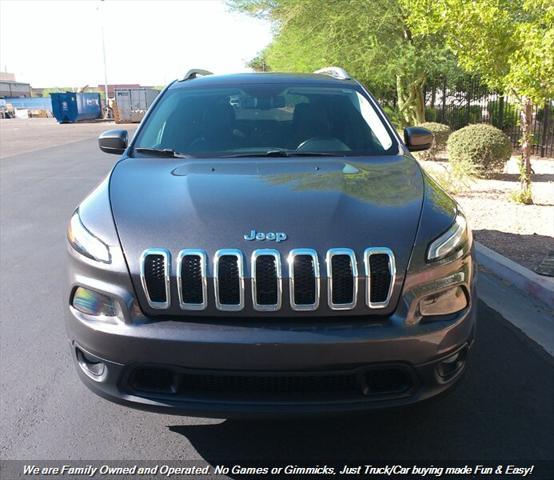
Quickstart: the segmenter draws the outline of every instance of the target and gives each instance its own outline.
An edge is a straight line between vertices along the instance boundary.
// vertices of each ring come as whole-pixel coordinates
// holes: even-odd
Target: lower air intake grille
[[[166,270],[167,268],[167,256],[163,253],[147,253],[144,258],[143,263],[143,280],[146,292],[149,298],[150,304],[164,304],[168,302],[168,295],[167,280],[168,274]]]
[[[156,394],[175,399],[190,399],[265,402],[283,401],[287,402],[294,401],[320,402],[330,400],[362,400],[376,397],[406,395],[416,384],[415,378],[407,367],[385,365],[375,368],[365,368],[339,372],[239,372],[197,372],[182,370],[177,367],[138,366],[130,372],[127,385],[130,390],[139,394]]]
[[[228,393],[238,395],[245,395],[258,397],[269,396],[276,397],[281,396],[288,399],[292,396],[301,397],[317,394],[353,394],[360,393],[355,375],[323,375],[311,376],[307,375],[291,376],[277,376],[233,375],[224,376],[210,375],[203,376],[197,375],[183,375],[180,391],[184,393],[195,392],[206,394],[223,394]]]
[[[381,253],[377,253],[369,256],[370,272],[370,299],[371,303],[379,303],[386,302],[388,298],[392,277],[391,278],[390,259],[388,254]]]

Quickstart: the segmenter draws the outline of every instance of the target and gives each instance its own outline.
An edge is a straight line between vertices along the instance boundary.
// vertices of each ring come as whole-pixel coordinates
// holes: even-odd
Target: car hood
[[[140,254],[147,248],[164,248],[169,250],[174,259],[182,248],[196,248],[205,250],[210,260],[217,249],[234,248],[242,250],[248,259],[254,249],[271,248],[279,250],[284,258],[293,248],[313,248],[319,252],[321,262],[329,248],[353,248],[357,255],[359,271],[363,272],[362,254],[366,247],[390,247],[395,254],[399,283],[403,279],[417,231],[424,190],[423,176],[414,159],[404,156],[379,157],[271,158],[198,159],[188,160],[157,158],[127,158],[117,164],[111,175],[110,192],[112,211],[120,240],[137,292],[141,291],[139,275]],[[285,232],[287,241],[246,241],[244,235],[252,232]],[[250,270],[247,264],[245,274],[249,276]],[[211,277],[211,264],[207,273]]]

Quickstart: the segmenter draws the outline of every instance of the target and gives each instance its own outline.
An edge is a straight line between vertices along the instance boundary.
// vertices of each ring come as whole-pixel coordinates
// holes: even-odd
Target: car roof
[[[277,84],[281,83],[289,85],[334,86],[354,86],[358,84],[355,80],[347,79],[338,79],[328,75],[322,74],[310,74],[263,72],[254,72],[250,73],[242,73],[218,75],[212,75],[200,76],[196,78],[187,80],[176,80],[170,87],[170,89],[206,86],[234,86],[260,84]]]

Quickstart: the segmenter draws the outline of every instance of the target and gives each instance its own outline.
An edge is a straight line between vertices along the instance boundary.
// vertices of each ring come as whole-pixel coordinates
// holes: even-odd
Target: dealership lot
[[[1,218],[0,273],[1,288],[0,317],[1,458],[8,459],[203,459],[211,463],[254,460],[399,461],[450,460],[454,461],[554,460],[554,405],[554,360],[483,302],[479,304],[478,337],[466,377],[449,395],[415,407],[351,417],[292,420],[239,421],[200,419],[144,413],[112,404],[90,393],[78,379],[71,360],[63,323],[64,297],[65,226],[74,208],[110,169],[117,157],[101,153],[96,146],[96,137],[102,130],[120,127],[103,123],[60,125],[51,120],[4,120],[0,125],[0,214]]]

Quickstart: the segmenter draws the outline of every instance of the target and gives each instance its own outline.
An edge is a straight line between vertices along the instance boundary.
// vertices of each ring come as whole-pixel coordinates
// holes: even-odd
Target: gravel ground
[[[502,174],[498,174],[495,178],[486,180],[480,179],[473,181],[455,196],[465,212],[476,239],[490,248],[530,269],[535,269],[549,251],[554,251],[554,159],[533,158],[532,166],[535,173],[532,178],[534,205],[521,205],[510,200],[510,194],[519,188],[517,160],[513,156]],[[432,174],[438,170],[447,168],[447,162],[434,162],[422,161],[422,166]]]

